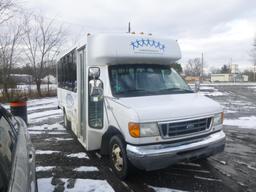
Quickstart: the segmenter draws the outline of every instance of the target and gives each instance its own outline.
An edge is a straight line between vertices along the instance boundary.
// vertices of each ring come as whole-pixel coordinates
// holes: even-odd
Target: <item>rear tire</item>
[[[71,123],[67,118],[66,112],[64,110],[64,126],[67,130],[71,130]]]
[[[112,137],[109,144],[109,154],[110,164],[113,171],[116,175],[116,176],[122,180],[126,179],[131,172],[133,168],[127,157],[125,146],[123,139],[119,136],[116,135]]]

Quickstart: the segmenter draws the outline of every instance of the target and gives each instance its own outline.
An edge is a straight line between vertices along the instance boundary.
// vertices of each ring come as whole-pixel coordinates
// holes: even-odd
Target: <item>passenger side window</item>
[[[76,53],[75,49],[69,53],[62,57],[58,63],[57,77],[58,81],[58,87],[60,87],[67,90],[75,92],[77,92],[77,73],[76,66],[77,68],[76,57]]]

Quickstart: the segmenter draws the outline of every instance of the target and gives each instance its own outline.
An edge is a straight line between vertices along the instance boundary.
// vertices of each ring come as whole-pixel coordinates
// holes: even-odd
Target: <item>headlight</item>
[[[156,123],[130,123],[128,124],[129,130],[129,132],[132,137],[137,137],[135,138],[142,137],[148,137],[159,136],[159,132],[158,127]]]
[[[158,127],[156,123],[144,123],[140,124],[140,133],[141,137],[148,137],[155,136],[159,136],[159,132]]]
[[[216,114],[214,115],[213,126],[217,126],[223,124],[224,115],[223,111],[222,113]]]

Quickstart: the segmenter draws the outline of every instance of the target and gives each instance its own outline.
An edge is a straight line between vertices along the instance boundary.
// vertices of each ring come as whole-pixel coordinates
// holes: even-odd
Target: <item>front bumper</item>
[[[140,169],[147,170],[153,170],[165,168],[171,165],[181,161],[189,161],[193,160],[207,157],[223,151],[225,144],[225,134],[223,131],[219,131],[208,136],[204,138],[193,140],[188,143],[184,144],[179,143],[171,144],[159,144],[155,145],[135,146],[127,144],[126,149],[128,158],[134,166]]]

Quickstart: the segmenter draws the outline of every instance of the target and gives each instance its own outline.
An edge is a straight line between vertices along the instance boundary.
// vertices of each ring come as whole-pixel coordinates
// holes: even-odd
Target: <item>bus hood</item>
[[[181,94],[149,96],[137,97],[120,98],[118,101],[127,107],[132,109],[137,113],[140,122],[165,121],[178,119],[193,118],[209,115],[215,114],[223,111],[222,107],[218,103],[207,97],[200,95],[197,93],[191,93],[189,94]]]

